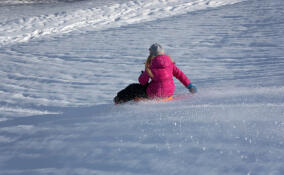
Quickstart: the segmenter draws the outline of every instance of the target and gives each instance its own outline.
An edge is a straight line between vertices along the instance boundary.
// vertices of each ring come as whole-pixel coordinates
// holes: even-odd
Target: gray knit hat
[[[153,43],[149,49],[150,53],[154,56],[163,55],[164,54],[164,50],[160,44],[156,43],[154,45]]]

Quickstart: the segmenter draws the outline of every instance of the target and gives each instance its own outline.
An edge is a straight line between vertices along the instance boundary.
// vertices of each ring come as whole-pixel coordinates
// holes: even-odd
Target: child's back
[[[154,57],[151,62],[150,69],[152,73],[151,81],[149,85],[146,90],[148,97],[152,98],[159,97],[169,97],[173,95],[174,93],[175,87],[173,79],[173,75],[174,76],[178,79],[186,86],[190,85],[190,81],[182,71],[180,71],[172,61],[170,57],[166,55],[159,55],[155,57]],[[147,83],[148,82],[150,78],[149,74],[145,71],[145,72],[141,74],[139,78],[139,82],[143,85]]]

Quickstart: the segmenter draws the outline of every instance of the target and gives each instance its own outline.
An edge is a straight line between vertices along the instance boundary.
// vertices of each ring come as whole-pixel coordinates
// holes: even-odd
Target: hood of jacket
[[[158,69],[165,68],[171,65],[172,63],[171,58],[170,60],[169,56],[165,55],[158,55],[160,56],[156,56],[155,59],[154,57],[151,64],[151,68],[155,68],[153,69],[157,68]]]

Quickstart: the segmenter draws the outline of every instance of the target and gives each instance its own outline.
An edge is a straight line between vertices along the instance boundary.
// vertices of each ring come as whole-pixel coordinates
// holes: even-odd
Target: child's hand
[[[192,94],[197,93],[197,89],[194,85],[193,86],[191,82],[187,87]]]

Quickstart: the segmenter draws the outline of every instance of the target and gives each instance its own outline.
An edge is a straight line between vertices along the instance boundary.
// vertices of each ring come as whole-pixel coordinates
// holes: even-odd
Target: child
[[[175,64],[175,63],[168,55],[164,54],[164,51],[161,45],[154,43],[149,49],[150,53],[145,63],[145,71],[142,72],[138,79],[140,84],[131,84],[127,87],[119,92],[114,99],[115,104],[123,103],[131,100],[135,100],[137,98],[146,98],[151,99],[170,98],[173,96],[175,88],[173,77],[174,76],[186,87],[188,88],[191,93],[196,93],[197,89],[190,81],[186,76]]]

